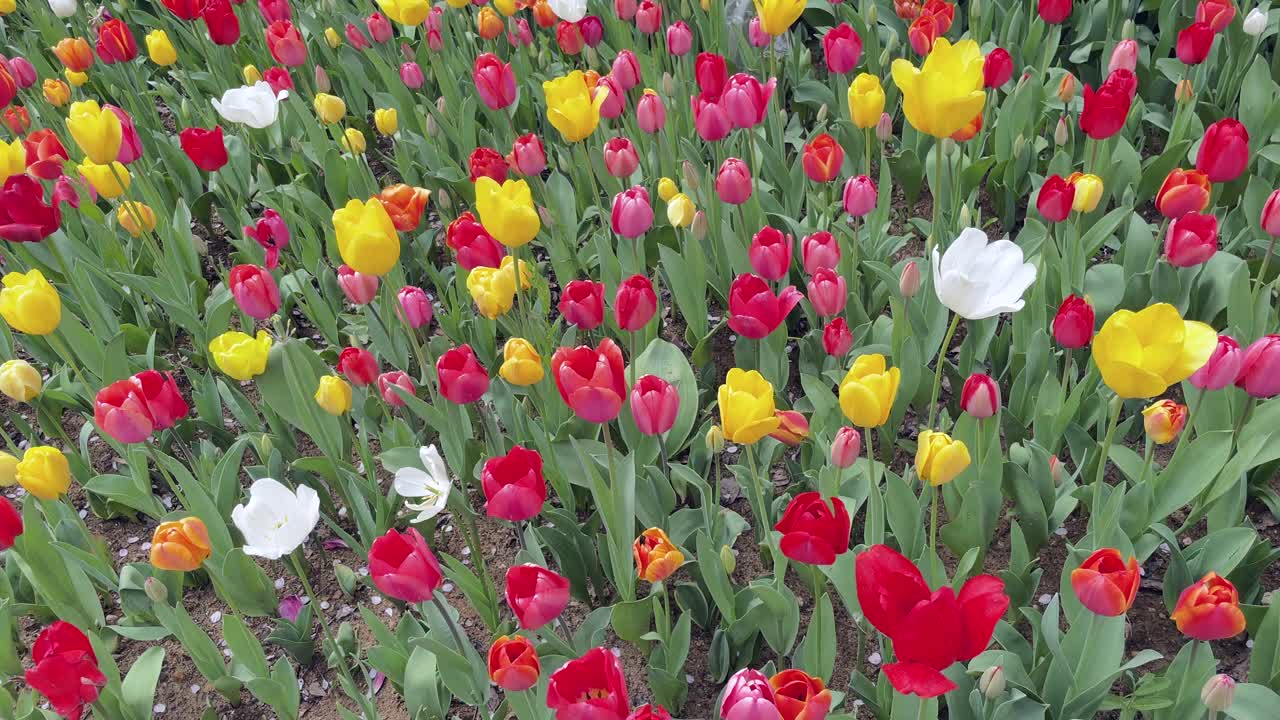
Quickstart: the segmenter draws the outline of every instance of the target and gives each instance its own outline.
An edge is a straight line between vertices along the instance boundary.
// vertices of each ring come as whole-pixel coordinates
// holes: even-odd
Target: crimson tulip
[[[832,136],[826,133],[821,133],[811,142],[804,146],[802,154],[802,167],[807,176],[814,182],[825,183],[835,179],[839,174],[844,158],[844,150]]]
[[[286,247],[291,239],[291,233],[287,225],[276,210],[268,208],[263,213],[262,217],[252,226],[244,226],[243,231],[246,235],[255,240],[266,251],[265,266],[269,269],[273,269],[278,265],[279,252]]]
[[[1251,344],[1244,352],[1239,373],[1235,384],[1246,391],[1252,398],[1270,398],[1280,394],[1280,334],[1271,334],[1262,337]]]
[[[508,165],[520,174],[530,177],[540,176],[547,165],[547,161],[545,149],[541,140],[534,132],[517,138],[513,143],[512,151],[506,158]]]
[[[1129,113],[1136,88],[1136,79],[1130,71],[1120,69],[1111,73],[1106,81],[1096,90],[1086,83],[1083,93],[1084,106],[1079,119],[1079,128],[1094,140],[1106,139],[1116,134],[1123,128]]]
[[[661,28],[663,12],[661,6],[651,0],[642,0],[639,5],[634,19],[636,27],[642,34],[654,34]]]
[[[624,137],[614,137],[605,142],[602,152],[604,166],[610,175],[617,178],[626,178],[631,176],[639,166],[639,156],[634,144],[628,139]]]
[[[1037,9],[1040,18],[1048,24],[1059,24],[1067,20],[1071,15],[1073,8],[1073,0],[1038,0]]]
[[[32,86],[38,78],[37,72],[33,64],[25,58],[20,56],[16,56],[10,60],[10,67],[13,78],[18,88],[25,89]]]
[[[587,47],[594,48],[598,46],[603,40],[604,34],[604,24],[598,16],[588,15],[577,22],[577,25]]]
[[[604,283],[587,280],[575,280],[570,282],[563,288],[558,308],[565,321],[583,330],[591,330],[597,327],[603,322],[604,310]]]
[[[1176,44],[1176,55],[1181,62],[1190,66],[1198,65],[1206,60],[1211,49],[1216,35],[1213,29],[1207,24],[1203,22],[1195,22],[1178,33]]]
[[[62,175],[63,165],[69,158],[69,154],[53,130],[45,128],[31,133],[23,142],[26,153],[27,174],[46,180],[53,180]]]
[[[1234,637],[1244,631],[1246,624],[1245,617],[1239,606],[1238,591],[1230,581],[1211,571],[1200,580],[1184,589],[1180,595],[1171,616],[1180,632],[1196,640],[1207,641],[1219,640]]]
[[[30,116],[26,108],[22,106],[12,106],[5,109],[3,116],[4,123],[16,136],[20,136],[26,133],[31,124]]]
[[[521,564],[512,566],[507,570],[505,581],[505,597],[522,629],[536,630],[559,616],[569,602],[569,579],[536,564]]]
[[[1001,398],[999,386],[991,376],[981,373],[972,373],[962,387],[961,402],[961,407],[963,411],[974,418],[983,419],[994,416],[999,410],[1001,406]]]
[[[491,53],[483,53],[476,58],[473,69],[473,82],[482,102],[491,110],[501,110],[511,105],[515,100],[517,92],[515,75],[510,65]]]
[[[825,33],[822,39],[822,44],[825,62],[829,73],[840,75],[847,74],[855,69],[860,59],[863,49],[863,43],[857,32],[847,23],[843,22]]]
[[[263,320],[275,314],[280,309],[281,301],[279,289],[271,273],[263,267],[250,264],[243,264],[233,267],[229,274],[228,283],[232,296],[240,310],[254,319]]]
[[[701,52],[695,60],[695,78],[701,92],[717,97],[723,92],[728,81],[727,63],[724,57],[718,54],[707,52]]]
[[[5,180],[0,193],[0,237],[11,242],[39,242],[59,229],[61,222],[61,214],[56,202],[45,203],[43,186],[29,175],[12,175]]]
[[[823,230],[804,237],[801,242],[801,248],[802,264],[806,273],[812,274],[821,268],[837,269],[841,256],[840,246],[835,237],[828,231]]]
[[[670,55],[678,57],[686,55],[692,48],[692,32],[689,26],[683,21],[678,21],[668,26],[666,33],[666,42],[668,51]]]
[[[506,692],[518,692],[527,690],[536,685],[541,673],[541,665],[534,644],[527,638],[516,635],[508,636],[504,635],[497,638],[491,646],[488,655],[488,671],[490,679]]]
[[[376,587],[385,595],[409,603],[418,603],[430,600],[443,581],[443,575],[437,559],[418,530],[410,528],[402,532],[392,528],[375,540],[370,547],[368,558],[369,575]]]
[[[612,340],[605,338],[594,348],[583,345],[574,348],[562,347],[555,352],[551,361],[551,368],[558,392],[567,406],[581,419],[594,423],[605,423],[614,419],[618,414],[627,395],[624,373],[624,364],[621,351]]]
[[[842,317],[838,317],[825,326],[822,339],[824,351],[830,356],[840,358],[848,354],[852,347],[854,339],[846,320]]]
[[[781,720],[782,717],[776,706],[773,688],[767,677],[757,670],[745,668],[731,676],[722,695],[719,715],[722,720]]]
[[[508,164],[506,159],[497,150],[487,147],[476,147],[469,157],[468,162],[471,182],[475,182],[481,177],[489,177],[501,185],[507,178]]]
[[[571,56],[580,54],[587,44],[581,29],[576,23],[562,21],[557,24],[555,36],[557,44],[562,52]]]
[[[348,347],[343,349],[339,355],[337,369],[349,382],[358,387],[363,387],[372,383],[377,379],[379,372],[379,365],[374,355],[367,350],[355,347]]]
[[[985,56],[983,68],[984,87],[990,89],[1004,86],[1011,78],[1014,69],[1012,59],[1007,50],[997,47]]]
[[[827,716],[833,701],[832,693],[825,685],[821,678],[811,676],[800,669],[788,669],[775,674],[770,680],[770,684],[773,689],[775,706],[784,720],[822,720]]]
[[[456,252],[456,259],[460,266],[468,271],[478,267],[499,267],[506,252],[502,245],[496,241],[470,211],[465,211],[449,224],[446,230],[446,244]]]
[[[278,66],[266,69],[263,73],[263,80],[267,82],[271,87],[272,91],[278,95],[282,92],[294,89],[294,84],[291,76],[287,68]]]
[[[657,298],[651,281],[643,275],[633,275],[622,282],[617,291],[613,307],[615,321],[622,331],[633,332],[643,329],[654,316],[657,306]]]
[[[200,17],[205,8],[206,0],[162,0],[164,5],[176,16],[183,20],[190,21]]]
[[[1075,185],[1068,182],[1059,175],[1055,174],[1047,178],[1038,192],[1036,202],[1037,211],[1048,220],[1053,223],[1063,222],[1069,216],[1073,206],[1075,193]]]
[[[1063,348],[1076,349],[1087,346],[1091,341],[1094,334],[1095,312],[1087,299],[1072,294],[1065,298],[1058,309],[1052,324],[1052,330],[1055,341]]]
[[[646,89],[637,103],[636,117],[638,127],[644,132],[650,134],[657,133],[665,127],[666,121],[666,114],[664,102],[656,92]]]
[[[1095,614],[1106,616],[1122,616],[1134,604],[1141,577],[1136,557],[1130,556],[1126,562],[1118,549],[1102,548],[1090,555],[1080,567],[1073,570],[1070,577],[1072,588],[1082,605]]]
[[[1196,22],[1207,24],[1215,33],[1222,33],[1232,21],[1237,13],[1233,0],[1200,0],[1196,9],[1195,18]]]
[[[821,268],[810,277],[807,287],[807,296],[815,311],[820,317],[829,317],[839,314],[845,307],[847,296],[847,286],[845,278],[832,269],[828,268]]]
[[[0,497],[0,551],[6,550],[12,547],[17,537],[23,533],[24,528],[21,516],[7,498]]]
[[[1206,174],[1197,170],[1186,170],[1178,168],[1171,171],[1167,176],[1156,196],[1156,206],[1166,218],[1175,219],[1189,213],[1200,212],[1207,208],[1211,198],[1211,184]]]
[[[729,326],[735,332],[750,339],[763,339],[775,330],[802,298],[802,294],[792,286],[788,286],[775,295],[765,279],[757,275],[745,273],[736,277],[730,287],[729,308],[730,313]]]
[[[790,267],[792,252],[792,237],[770,226],[765,226],[753,236],[748,252],[749,261],[756,273],[768,280],[780,280],[786,277]]]
[[[1247,169],[1250,162],[1249,135],[1244,125],[1233,118],[1225,118],[1210,125],[1206,130],[1197,154],[1196,169],[1205,174],[1210,182],[1229,182],[1236,179]]]
[[[541,510],[547,496],[547,488],[543,473],[543,459],[537,451],[515,445],[504,455],[487,459],[482,470],[482,487],[486,500],[486,511],[489,516],[515,522],[527,520],[536,516]]]
[[[1244,356],[1237,341],[1233,337],[1226,335],[1219,335],[1215,348],[1206,363],[1189,377],[1188,381],[1194,386],[1202,390],[1219,390],[1235,383],[1240,374]]]
[[[277,20],[269,25],[264,31],[268,48],[273,59],[286,66],[295,67],[305,63],[307,55],[306,46],[297,28],[287,20]]]
[[[675,387],[665,380],[655,375],[644,375],[637,380],[630,393],[630,405],[633,419],[638,429],[642,434],[654,436],[663,434],[671,430],[677,417],[680,404],[679,394]]]
[[[842,204],[845,211],[852,217],[863,217],[874,209],[878,201],[878,193],[874,182],[866,174],[849,178],[845,185],[842,194]]]
[[[624,720],[630,713],[630,704],[626,682],[619,657],[605,648],[595,647],[579,658],[570,661],[550,675],[546,695],[546,704],[555,714],[556,720]],[[649,0],[645,0],[642,6],[652,4]]]
[[[210,40],[217,45],[229,46],[235,44],[240,36],[240,27],[238,18],[231,5],[230,0],[208,0],[201,16],[205,23]]]
[[[94,410],[95,423],[101,431],[121,443],[130,444],[144,441],[153,431],[168,429],[189,413],[189,406],[182,397],[172,373],[149,370],[145,370],[129,378],[115,382],[101,389],[95,397]]]
[[[783,515],[773,528],[783,534],[779,547],[785,556],[795,561],[816,565],[830,565],[849,548],[851,520],[843,502],[838,498],[832,498],[829,505],[819,492],[805,492],[794,497],[788,505]]]
[[[185,128],[179,135],[180,144],[183,150],[196,166],[208,172],[216,171],[228,163],[228,155],[221,126],[216,126],[212,129],[197,128]]]
[[[410,376],[402,371],[395,370],[380,374],[377,381],[380,397],[391,407],[402,407],[406,405],[406,401],[397,390],[403,390],[411,396],[415,394],[416,388]]]
[[[70,623],[58,620],[42,631],[31,648],[31,657],[35,665],[25,672],[24,679],[29,686],[47,698],[54,711],[68,720],[80,720],[87,706],[95,703],[102,689],[107,683],[107,677],[100,669],[90,640],[80,629]]]
[[[1280,237],[1280,188],[1272,192],[1264,205],[1260,218],[1260,224],[1263,230],[1273,237]]]
[[[98,29],[98,35],[96,47],[97,52],[103,63],[108,65],[120,62],[126,62],[135,58],[138,53],[136,41],[128,26],[121,19],[114,18],[104,22]]]
[[[1217,217],[1209,214],[1189,213],[1170,222],[1164,241],[1164,252],[1169,262],[1176,267],[1192,267],[1206,262],[1217,252],[1219,244],[1218,223]]]
[[[654,214],[648,191],[642,186],[636,185],[619,193],[614,197],[611,210],[611,227],[614,232],[624,237],[634,239],[643,236],[653,224]]]
[[[660,705],[645,704],[635,709],[631,714],[627,716],[626,720],[671,720],[671,715]]]
[[[441,394],[447,399],[456,404],[467,404],[478,400],[488,389],[490,380],[486,370],[479,362],[469,343],[447,350],[438,360],[436,366]]]

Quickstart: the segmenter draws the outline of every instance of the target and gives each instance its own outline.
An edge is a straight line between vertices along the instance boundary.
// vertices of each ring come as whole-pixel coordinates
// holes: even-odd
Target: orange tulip
[[[774,691],[774,701],[781,718],[785,720],[810,720],[826,717],[833,701],[832,692],[826,688],[822,679],[811,676],[799,669],[788,669],[780,672],[772,677],[769,682]]]
[[[55,55],[66,68],[73,72],[84,72],[94,64],[94,55],[88,42],[83,38],[75,38],[65,38],[57,43],[52,49]]]
[[[633,556],[636,564],[638,577],[652,583],[661,582],[675,572],[684,561],[684,555],[670,540],[661,528],[649,528],[642,533],[633,544]]]
[[[158,569],[178,571],[194,571],[210,556],[211,546],[207,529],[203,521],[196,517],[188,517],[181,520],[161,523],[153,535],[150,556],[151,564]]]
[[[1126,563],[1118,550],[1111,548],[1102,548],[1093,553],[1082,565],[1071,572],[1071,583],[1076,596],[1085,607],[1096,614],[1106,616],[1118,616],[1124,614],[1134,603],[1140,580],[1140,575],[1136,558],[1131,555]]]
[[[498,37],[502,34],[504,28],[502,20],[497,13],[492,7],[482,7],[476,17],[477,32],[484,40],[492,40]]]
[[[418,226],[431,194],[427,189],[401,183],[385,187],[377,197],[391,218],[396,231],[404,232],[412,230]]]
[[[532,6],[532,10],[535,21],[540,27],[545,29],[556,25],[559,19],[546,0],[537,0]]]
[[[1245,630],[1246,620],[1239,606],[1238,591],[1232,583],[1211,570],[1199,581],[1186,588],[1180,596],[1171,617],[1175,622],[1180,632],[1192,638],[1203,641],[1219,640],[1234,637]]]
[[[540,675],[541,666],[535,648],[530,640],[522,636],[504,636],[497,637],[491,647],[488,656],[488,668],[490,680],[506,691],[515,692],[526,690],[536,685]]]

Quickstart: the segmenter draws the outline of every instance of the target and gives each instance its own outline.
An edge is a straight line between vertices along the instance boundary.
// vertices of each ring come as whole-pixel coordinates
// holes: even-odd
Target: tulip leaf
[[[153,716],[153,704],[157,684],[165,656],[164,647],[154,646],[146,651],[134,661],[122,683],[121,694],[126,712],[131,720],[147,720]]]
[[[1272,689],[1264,685],[1255,683],[1236,684],[1234,700],[1231,705],[1225,710],[1225,714],[1234,720],[1266,720],[1275,717],[1276,709],[1280,704],[1280,696]]]
[[[799,653],[800,665],[810,674],[829,682],[834,671],[837,637],[833,607],[829,594],[822,593],[815,612],[811,616],[802,649]]]

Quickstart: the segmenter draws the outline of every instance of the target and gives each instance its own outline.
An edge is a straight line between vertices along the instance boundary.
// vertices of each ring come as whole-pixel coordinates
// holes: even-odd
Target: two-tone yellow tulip
[[[718,388],[718,402],[724,437],[731,442],[742,444],[753,444],[776,430],[781,422],[776,415],[773,386],[756,370],[746,371],[739,368],[731,368],[727,374],[725,382]]]
[[[547,103],[547,119],[559,131],[566,142],[577,142],[589,137],[598,125],[600,117],[600,108],[607,97],[607,88],[598,88],[592,97],[592,91],[587,87],[585,77],[582,71],[574,70],[567,75],[542,83]]]
[[[223,373],[239,381],[246,381],[265,372],[270,351],[273,341],[265,331],[259,330],[255,338],[237,330],[226,332],[211,341],[208,348],[216,365]]]
[[[679,228],[688,227],[692,224],[697,211],[693,201],[685,193],[678,193],[667,203],[667,216],[671,226]]]
[[[887,367],[885,356],[877,353],[859,356],[839,385],[839,400],[841,408],[845,415],[854,425],[865,428],[878,427],[886,423],[895,401],[900,381],[900,369]]]
[[[376,197],[364,202],[354,199],[333,213],[333,220],[339,252],[344,263],[358,272],[368,275],[382,275],[391,270],[399,259],[400,251],[400,241],[393,222],[383,205]]]
[[[903,108],[907,121],[918,131],[939,138],[949,137],[965,126],[982,111],[985,101],[983,70],[984,58],[977,43],[969,39],[961,40],[953,45],[946,37],[939,37],[919,70],[907,59],[896,59],[892,65],[892,76],[903,95]]]
[[[1135,313],[1128,310],[1118,310],[1110,315],[1092,341],[1092,355],[1106,385],[1122,398],[1150,398],[1164,393],[1168,387],[1186,379],[1205,364],[1217,346],[1217,333],[1212,327],[1200,322],[1184,320],[1174,306],[1160,302]]]
[[[1075,189],[1072,208],[1075,212],[1087,213],[1092,212],[1098,205],[1104,190],[1104,183],[1098,175],[1075,172],[1068,176],[1067,180]]]
[[[95,100],[86,100],[73,103],[70,107],[67,123],[68,130],[79,147],[93,163],[104,164],[114,161],[118,155],[123,135],[120,119],[111,110],[101,107]]]
[[[0,315],[15,330],[32,335],[48,335],[56,329],[61,319],[61,302],[57,292],[38,269],[33,269],[25,273],[11,271],[0,280],[4,286],[0,293]]]
[[[507,180],[501,184],[489,177],[483,175],[475,182],[476,208],[481,223],[491,236],[507,247],[518,248],[530,242],[537,234],[540,228],[540,218],[532,199],[530,187],[525,180]]]
[[[971,459],[966,445],[961,441],[953,439],[945,433],[928,430],[919,432],[918,447],[915,459],[916,472],[921,479],[935,487],[951,482],[970,465]]]

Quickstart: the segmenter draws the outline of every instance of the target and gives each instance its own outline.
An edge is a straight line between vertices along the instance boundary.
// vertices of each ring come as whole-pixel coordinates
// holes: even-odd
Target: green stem
[[[865,161],[864,165],[865,169],[865,173],[869,178],[872,170],[871,163],[872,139],[872,128],[864,128]]]
[[[937,524],[939,500],[939,488],[930,483],[932,494],[932,505],[930,527],[930,562],[933,567],[933,574],[935,578],[938,577],[940,570],[938,566],[938,555],[936,547]]]
[[[453,618],[450,614],[448,606],[441,600],[441,594],[438,591],[431,596],[431,602],[437,609],[444,618],[452,636],[460,652],[463,652],[468,643],[465,639]]]
[[[1277,237],[1273,235],[1270,240],[1267,251],[1263,258],[1257,278],[1253,295],[1255,306],[1256,306],[1257,295],[1263,288],[1267,271],[1276,245]]]
[[[941,201],[941,168],[942,144],[940,139],[935,145],[934,177],[935,187],[932,194],[932,216],[930,232],[927,242],[926,257],[930,257],[933,249],[937,244],[937,239],[939,235],[939,205]]]
[[[1110,417],[1107,430],[1100,448],[1100,455],[1094,483],[1094,499],[1090,510],[1095,516],[1100,513],[1101,495],[1101,487],[1105,481],[1105,472],[1110,450],[1118,424],[1124,398],[1117,396],[1112,399],[1110,406]]]
[[[929,402],[929,416],[926,429],[932,429],[937,415],[937,400],[940,390],[941,376],[947,350],[956,331],[961,317],[957,314],[953,314],[952,319],[945,334],[937,356],[935,374]]]
[[[1137,484],[1141,485],[1148,477],[1153,464],[1155,443],[1147,438],[1144,453],[1144,464]]]
[[[309,581],[308,576],[299,556],[301,551],[300,547],[288,556],[303,587],[304,592],[311,600],[317,611],[316,615],[320,624],[325,643],[331,647],[336,658],[339,671],[353,690],[359,689],[345,661],[341,649],[331,631],[327,620],[323,611],[319,609],[319,601]]]
[[[1072,375],[1073,357],[1070,347],[1064,350],[1064,367],[1061,382],[1061,397],[1064,402],[1069,393],[1069,386]]]
[[[753,445],[748,443],[745,447],[749,470],[753,479],[749,485],[755,500],[757,513],[756,524],[758,541],[764,542],[768,536],[768,530],[770,526],[769,513],[764,494],[763,480],[758,471],[755,460]]]

